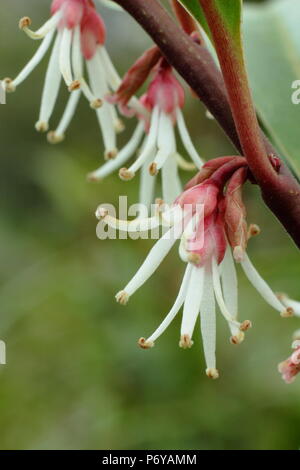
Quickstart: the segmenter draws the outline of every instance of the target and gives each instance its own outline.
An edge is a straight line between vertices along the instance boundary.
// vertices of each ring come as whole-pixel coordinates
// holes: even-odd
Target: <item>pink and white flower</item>
[[[284,381],[289,384],[293,382],[300,371],[300,339],[293,341],[292,348],[294,351],[288,359],[279,364],[278,369],[281,374]]]
[[[108,162],[89,175],[90,180],[100,180],[118,169],[121,179],[127,181],[132,179],[138,171],[142,171],[141,180],[142,178],[140,202],[148,206],[152,202],[156,177],[161,169],[162,175],[162,196],[165,202],[172,203],[182,190],[178,173],[178,168],[189,170],[202,167],[203,162],[195,148],[188,132],[182,112],[185,100],[183,88],[174,75],[172,68],[162,59],[155,68],[154,77],[149,86],[147,92],[141,99],[141,103],[151,115],[149,120],[139,114],[139,122],[130,140],[125,147],[121,149],[116,159]],[[184,147],[192,162],[187,162],[178,154],[176,141],[175,126],[178,130]],[[124,168],[124,164],[135,154],[142,141],[140,154],[128,168]]]
[[[131,221],[120,221],[109,215],[107,210],[100,206],[95,215],[110,226],[124,231],[139,232],[152,229],[160,225],[167,227],[166,231],[153,247],[141,267],[128,284],[115,296],[118,302],[125,305],[133,294],[151,277],[179,238],[179,256],[186,264],[185,272],[178,295],[172,308],[160,325],[151,336],[139,340],[140,346],[145,349],[151,348],[183,307],[183,311],[179,345],[184,348],[191,348],[193,334],[198,317],[200,317],[201,328],[207,375],[213,379],[219,376],[216,366],[216,302],[221,313],[227,322],[231,333],[231,343],[238,344],[244,340],[244,331],[251,327],[251,322],[247,320],[242,322],[238,321],[238,282],[232,249],[227,240],[224,216],[224,187],[227,182],[216,173],[203,182],[183,192],[171,206],[156,212],[153,217]],[[292,309],[284,306],[256,270],[245,251],[242,257],[239,249],[235,258],[241,265],[248,279],[267,302],[284,317],[292,315]],[[205,165],[203,171],[210,171]]]
[[[38,131],[45,132],[49,130],[49,123],[57,100],[62,77],[71,94],[61,121],[55,131],[48,132],[48,139],[52,144],[62,140],[74,114],[81,94],[85,96],[96,111],[103,137],[106,158],[113,158],[117,155],[116,133],[122,130],[122,123],[118,117],[114,106],[105,101],[105,96],[119,87],[121,81],[110,59],[105,47],[106,33],[104,22],[95,7],[93,0],[52,0],[51,17],[44,25],[35,32],[30,29],[31,21],[28,17],[21,19],[20,27],[31,39],[43,41],[34,56],[14,80],[7,78],[2,81],[2,85],[7,92],[12,92],[28,77],[41,61],[54,41],[45,81],[39,118],[36,127]],[[84,64],[87,68],[90,84],[84,78]]]

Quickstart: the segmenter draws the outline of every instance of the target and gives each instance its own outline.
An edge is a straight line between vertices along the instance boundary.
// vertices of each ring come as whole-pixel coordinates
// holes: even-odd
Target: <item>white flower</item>
[[[106,158],[114,158],[117,153],[116,134],[123,129],[123,125],[118,117],[114,106],[105,100],[106,95],[119,87],[121,80],[114,67],[104,46],[106,35],[105,25],[101,17],[97,12],[92,1],[88,0],[53,0],[51,10],[51,18],[40,28],[35,33],[30,29],[31,21],[27,16],[20,21],[20,27],[30,38],[43,41],[32,58],[14,80],[7,78],[2,81],[2,85],[7,92],[13,92],[28,77],[41,61],[54,41],[45,80],[39,118],[35,128],[42,133],[49,130],[49,123],[57,100],[62,78],[66,84],[71,94],[64,113],[56,130],[48,133],[48,138],[51,143],[56,143],[62,141],[66,131],[75,113],[81,93],[86,97],[92,108],[96,110],[103,138]],[[90,84],[84,78],[84,64],[87,68]],[[130,104],[134,106],[134,98]]]
[[[163,61],[157,69],[154,77],[148,89],[147,94],[142,97],[141,104],[151,112],[150,122],[141,117],[132,137],[127,144],[113,161],[108,162],[89,175],[90,180],[98,180],[102,179],[116,170],[120,169],[119,174],[122,179],[126,181],[131,180],[140,169],[142,170],[141,180],[140,203],[149,206],[153,200],[154,187],[157,174],[161,169],[162,175],[162,196],[165,202],[172,203],[182,190],[177,168],[188,170],[202,167],[203,163],[192,142],[186,126],[181,109],[184,104],[184,92],[181,86],[173,74],[171,67]],[[186,161],[178,154],[176,141],[175,126],[177,127],[183,144],[187,153],[191,159],[191,163]],[[139,155],[129,168],[123,168],[124,164],[134,155],[140,145],[143,140]]]
[[[129,299],[154,273],[179,238],[180,240],[179,255],[187,265],[178,295],[172,308],[160,325],[151,336],[139,340],[140,346],[145,349],[151,348],[157,340],[170,324],[183,306],[183,311],[180,335],[180,347],[190,348],[197,319],[200,317],[204,352],[207,367],[206,372],[209,377],[217,378],[219,374],[216,365],[216,303],[228,324],[231,334],[231,343],[238,344],[244,340],[244,332],[251,327],[251,322],[247,320],[243,322],[238,321],[238,287],[236,271],[231,249],[226,239],[224,219],[220,204],[220,193],[223,189],[211,178],[202,183],[186,191],[179,197],[174,205],[162,212],[158,212],[152,217],[129,222],[117,220],[101,207],[97,210],[96,216],[112,227],[125,231],[138,232],[152,229],[160,224],[168,227],[168,231],[157,241],[140,268],[123,290],[116,295],[117,301],[125,306]],[[242,267],[249,280],[266,301],[283,316],[291,316],[292,310],[284,306],[257,272],[246,253],[239,257]],[[202,213],[198,208],[202,208]]]

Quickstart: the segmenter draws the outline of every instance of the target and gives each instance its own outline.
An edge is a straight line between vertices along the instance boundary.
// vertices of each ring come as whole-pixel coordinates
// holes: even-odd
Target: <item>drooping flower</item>
[[[121,179],[127,181],[132,179],[138,171],[142,171],[142,178],[140,202],[147,205],[152,202],[155,178],[161,169],[162,175],[162,196],[165,202],[172,203],[182,190],[178,173],[178,167],[188,170],[202,167],[203,162],[193,144],[187,129],[182,112],[185,100],[183,88],[174,75],[172,68],[168,65],[164,59],[160,59],[158,63],[154,68],[154,76],[145,95],[141,98],[141,104],[150,112],[150,119],[146,119],[138,114],[139,122],[129,142],[119,153],[115,160],[106,163],[88,176],[92,180],[99,180],[118,169]],[[175,127],[177,127],[183,144],[192,162],[187,162],[178,154],[176,140]],[[139,63],[140,67],[153,66],[153,58],[157,60],[156,51],[153,49],[143,56]],[[116,100],[123,110],[127,106],[126,90],[116,94]],[[123,166],[136,152],[143,139],[141,150],[135,161],[127,169]],[[128,83],[127,90],[135,87],[134,78]],[[125,79],[126,84],[130,81],[131,75],[129,79]],[[141,74],[144,79],[147,73]]]
[[[246,244],[231,246],[228,239],[228,223],[233,219],[235,224],[238,219],[237,215],[226,216],[226,211],[232,211],[231,201],[236,201],[236,197],[232,193],[243,172],[238,175],[236,173],[245,167],[245,160],[240,157],[225,157],[218,162],[211,161],[204,165],[201,174],[206,176],[204,181],[184,191],[171,206],[157,212],[154,216],[129,222],[117,220],[109,214],[107,210],[100,206],[97,211],[96,216],[110,226],[124,231],[141,232],[162,225],[168,229],[156,243],[148,255],[141,267],[124,289],[116,295],[117,301],[124,305],[135,292],[151,277],[178,239],[180,239],[179,252],[180,257],[187,265],[178,295],[172,308],[160,325],[151,336],[139,340],[140,346],[145,349],[152,348],[157,340],[170,324],[183,306],[183,311],[179,345],[184,348],[189,348],[193,345],[192,337],[197,320],[200,315],[204,353],[207,367],[206,372],[209,377],[218,378],[215,353],[216,347],[216,302],[230,329],[232,344],[240,344],[244,338],[244,332],[251,327],[251,322],[247,320],[242,322],[238,321],[238,285],[234,259],[240,263],[249,280],[267,302],[283,316],[290,316],[293,310],[284,306],[256,270],[245,251]],[[226,201],[226,184],[230,192],[230,200]],[[233,240],[240,240],[237,233]],[[240,232],[239,223],[236,230]]]
[[[293,382],[300,371],[300,339],[293,341],[292,348],[294,351],[288,359],[279,364],[278,369],[281,374],[284,381],[289,384]]]
[[[34,56],[14,80],[7,78],[2,81],[2,85],[7,92],[13,92],[31,73],[41,61],[54,41],[45,81],[39,118],[36,124],[37,131],[47,132],[49,128],[49,123],[57,100],[61,82],[63,78],[71,94],[61,120],[56,130],[48,133],[48,139],[52,144],[62,140],[72,118],[75,113],[81,93],[88,99],[92,108],[96,111],[103,137],[106,158],[113,158],[117,155],[116,133],[122,130],[122,124],[113,105],[105,101],[105,96],[110,92],[118,89],[121,81],[110,59],[105,47],[106,31],[104,23],[101,17],[97,12],[93,0],[53,0],[51,8],[51,18],[40,28],[35,33],[30,29],[31,21],[28,16],[20,20],[20,27],[31,39],[43,41]],[[90,85],[84,78],[86,64]]]

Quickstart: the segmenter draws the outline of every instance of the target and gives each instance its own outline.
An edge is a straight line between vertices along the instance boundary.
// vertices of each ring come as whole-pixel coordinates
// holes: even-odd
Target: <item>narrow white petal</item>
[[[196,168],[195,164],[192,162],[190,162],[185,159],[178,153],[176,153],[176,157],[177,163],[179,168],[185,171],[194,171]]]
[[[111,105],[104,100],[104,98],[108,93],[108,87],[106,82],[105,75],[101,58],[100,54],[95,54],[91,60],[87,61],[87,65],[90,81],[92,88],[93,94],[99,98],[103,100],[103,105],[95,111],[96,112],[102,133],[105,149],[107,153],[116,149],[116,133],[110,110]]]
[[[53,112],[56,101],[58,96],[61,80],[61,76],[59,66],[59,60],[58,62],[59,54],[60,40],[61,38],[59,34],[57,36],[50,59],[46,75],[45,83],[43,91],[42,98],[39,120],[41,122],[48,123],[51,116]]]
[[[146,343],[153,343],[161,336],[171,323],[181,308],[186,297],[187,289],[189,284],[191,273],[193,266],[189,263],[186,268],[184,276],[181,285],[178,295],[172,308],[163,321],[153,334],[146,340]]]
[[[122,81],[112,62],[106,49],[103,45],[98,47],[98,52],[101,57],[103,63],[106,76],[110,87],[113,91],[117,91],[122,82]]]
[[[75,77],[76,80],[80,80],[82,78],[83,74],[83,58],[81,48],[80,27],[79,25],[75,27],[73,34],[72,56],[72,64]]]
[[[200,307],[202,299],[203,292],[204,272],[204,268],[200,267],[192,266],[191,277],[188,286],[186,297],[184,304],[183,314],[181,328],[181,337],[188,337],[191,341],[193,334],[197,318],[200,312]]]
[[[105,72],[109,86],[112,91],[117,91],[122,82],[122,81],[112,62],[106,49],[104,46],[98,46],[99,55],[100,55],[103,63]],[[129,102],[128,106],[133,109],[139,114],[144,116],[147,118],[149,117],[149,113],[136,97],[132,97]]]
[[[173,246],[180,235],[180,232],[173,227],[169,231],[164,234],[160,240],[156,242],[156,243],[149,253],[145,261],[141,267],[131,281],[127,285],[124,290],[129,297],[144,284],[152,275],[156,270]]]
[[[134,163],[128,170],[130,172],[134,174],[137,170],[139,170],[152,153],[156,146],[157,140],[158,131],[159,117],[159,108],[156,106],[153,110],[151,119],[150,130],[144,147],[141,153]]]
[[[23,28],[24,32],[32,39],[37,40],[42,39],[49,33],[55,30],[58,24],[62,17],[62,11],[58,11],[53,15],[52,15],[50,19],[36,31],[33,31],[27,27]]]
[[[176,160],[175,155],[170,155],[162,168],[162,193],[164,201],[169,204],[172,204],[182,191],[182,188],[178,173],[177,161]]]
[[[229,312],[224,300],[221,287],[217,262],[215,258],[213,258],[212,261],[213,284],[215,294],[218,305],[222,314],[227,321],[230,329],[233,336],[236,336],[240,331],[239,326],[240,328],[240,323],[238,323],[230,312]]]
[[[68,100],[68,102],[65,111],[59,124],[55,132],[53,133],[59,138],[64,138],[64,135],[66,131],[69,126],[72,119],[76,111],[76,110],[81,94],[80,90],[75,90],[77,91],[72,92]]]
[[[41,61],[45,55],[49,48],[53,38],[54,34],[55,31],[51,31],[43,40],[38,49],[32,58],[27,64],[24,68],[14,80],[13,83],[16,87],[22,83],[31,73],[37,66]]]
[[[158,215],[151,217],[141,218],[137,218],[131,221],[124,220],[118,219],[110,215],[107,215],[101,219],[111,228],[130,233],[142,232],[154,229],[160,226],[160,219]]]
[[[267,303],[271,305],[273,308],[281,313],[286,309],[276,296],[269,286],[260,275],[257,271],[246,253],[245,254],[244,258],[241,262],[242,267],[247,277],[252,284],[255,288],[261,295]]]
[[[69,28],[64,28],[62,35],[61,45],[60,49],[59,62],[61,73],[65,81],[67,86],[71,85],[73,81],[72,69],[71,64],[71,57],[72,35],[72,30],[68,29]]]
[[[236,270],[230,246],[228,244],[226,251],[224,259],[222,262],[220,267],[222,284],[225,303],[228,309],[231,313],[234,318],[237,319],[238,311],[238,283]]]
[[[196,167],[200,169],[203,165],[203,161],[196,150],[193,144],[187,129],[183,115],[180,109],[178,108],[176,113],[177,117],[177,119],[178,129],[184,146],[187,152],[193,161],[195,163]]]
[[[207,366],[208,369],[216,369],[216,310],[214,294],[212,275],[209,269],[205,269],[205,274],[203,294],[200,308],[201,326],[204,353]]]
[[[154,151],[149,155],[148,160],[146,160],[141,169],[140,176],[139,202],[147,208],[149,209],[153,202],[156,179],[156,176],[149,175],[149,163],[153,161]]]
[[[139,122],[131,138],[128,142],[118,154],[116,158],[108,161],[98,169],[89,175],[90,179],[99,180],[104,178],[115,171],[123,166],[129,158],[131,158],[136,151],[141,141],[144,131],[144,126],[142,122]],[[149,174],[147,175],[151,178]]]
[[[158,132],[158,137],[157,141],[158,151],[154,160],[154,163],[158,172],[161,169],[170,155],[174,155],[176,152],[176,145],[174,129],[170,116],[163,112],[161,112],[159,121]]]

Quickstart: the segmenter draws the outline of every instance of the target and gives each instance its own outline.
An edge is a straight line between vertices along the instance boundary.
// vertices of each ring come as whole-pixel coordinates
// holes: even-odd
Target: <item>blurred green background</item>
[[[7,343],[7,366],[0,366],[0,449],[298,449],[300,445],[300,379],[290,386],[285,385],[277,371],[277,363],[289,356],[292,331],[300,326],[299,319],[284,320],[263,301],[240,273],[240,318],[253,320],[253,327],[243,345],[233,346],[229,343],[227,327],[219,315],[218,321],[218,367],[222,375],[217,382],[206,378],[199,330],[195,334],[195,345],[189,352],[178,349],[180,318],[175,321],[152,351],[142,351],[136,345],[137,338],[151,334],[174,302],[184,267],[174,250],[151,280],[131,300],[125,309],[114,302],[114,294],[127,283],[152,245],[152,241],[98,241],[95,234],[96,223],[94,212],[98,204],[104,202],[117,203],[119,194],[129,194],[130,202],[136,202],[138,182],[123,183],[115,175],[98,185],[87,184],[84,174],[98,166],[102,158],[102,145],[95,117],[83,99],[64,143],[59,146],[49,146],[42,135],[35,134],[34,123],[37,119],[47,59],[15,93],[8,96],[8,105],[0,107],[1,179],[1,287],[0,339]],[[257,268],[276,291],[286,291],[293,297],[300,298],[299,276],[300,272],[299,253],[280,225],[263,205],[256,187],[249,186],[246,195],[250,221],[261,225],[262,235],[251,242],[249,250]],[[10,0],[9,5],[0,3],[1,28],[0,35],[1,77],[13,76],[31,57],[37,45],[18,30],[17,19],[30,14],[35,26],[47,19],[49,2]],[[121,74],[151,41],[127,15],[101,9],[108,24],[108,49]],[[207,120],[198,101],[189,96],[186,114],[192,136],[202,156],[208,158],[230,153],[233,149],[214,121]],[[59,119],[67,94],[63,92],[53,122]],[[134,123],[128,122],[128,132],[121,136],[121,143],[126,142]]]

